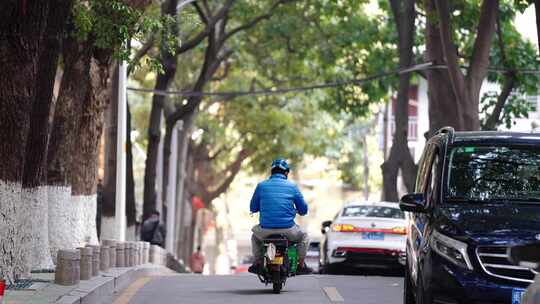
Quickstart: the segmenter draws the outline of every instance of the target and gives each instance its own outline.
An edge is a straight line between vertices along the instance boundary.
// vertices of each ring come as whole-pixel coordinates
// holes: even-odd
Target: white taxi
[[[405,214],[399,208],[398,203],[382,202],[356,202],[347,204],[342,208],[333,221],[323,221],[321,231],[324,235],[321,247],[321,265],[323,271],[329,271],[339,265],[355,268],[402,268],[405,262],[406,224]]]

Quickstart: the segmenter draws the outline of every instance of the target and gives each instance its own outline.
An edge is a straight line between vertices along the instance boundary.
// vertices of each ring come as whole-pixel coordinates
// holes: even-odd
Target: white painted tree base
[[[0,250],[0,277],[10,280],[28,276],[30,271],[29,254],[29,245],[31,240],[30,211],[30,206],[21,203],[22,186],[18,183],[0,181],[0,239],[1,243]]]
[[[101,240],[106,239],[118,239],[117,230],[116,228],[115,217],[102,216],[101,221],[101,227],[100,234],[101,232],[100,238]],[[127,226],[125,240],[128,241],[134,241],[138,240],[136,233],[135,225]]]
[[[99,245],[97,234],[96,220],[97,208],[97,195],[86,196],[83,195],[79,196],[71,196],[74,203],[81,207],[83,217],[82,222],[83,227],[84,231],[84,243],[86,244]]]
[[[22,204],[26,208],[30,207],[25,215],[29,220],[27,224],[30,226],[30,237],[29,241],[30,259],[29,261],[31,270],[37,270],[50,269],[54,268],[50,253],[49,245],[48,222],[48,193],[47,186],[41,186],[36,188],[23,188],[21,192]]]
[[[109,239],[113,240],[118,239],[115,227],[115,217],[103,216],[102,217],[101,219],[100,240]]]
[[[49,236],[51,255],[56,263],[56,256],[59,249],[73,249],[84,245],[86,231],[86,227],[83,223],[83,208],[78,200],[73,200],[71,194],[71,187],[48,186],[49,215]]]
[[[49,200],[49,220],[48,224],[49,228],[50,254],[56,262],[56,256],[59,249],[73,249],[89,244],[98,245],[96,225],[97,199],[97,195],[85,196],[71,196],[71,187],[48,186]]]
[[[135,233],[136,232],[135,227],[135,225],[131,225],[133,226],[127,226],[126,233],[126,240],[129,241],[137,241],[138,239]]]

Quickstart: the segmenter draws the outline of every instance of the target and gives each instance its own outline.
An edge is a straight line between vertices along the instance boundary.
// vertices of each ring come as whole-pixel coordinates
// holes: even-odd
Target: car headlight
[[[472,264],[467,253],[467,244],[462,242],[446,236],[442,234],[437,231],[433,231],[432,248],[440,255],[456,265],[470,270],[474,270]]]

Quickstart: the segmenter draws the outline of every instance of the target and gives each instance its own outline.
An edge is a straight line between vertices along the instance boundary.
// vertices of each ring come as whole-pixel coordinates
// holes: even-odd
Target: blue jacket
[[[298,187],[292,182],[287,180],[286,176],[282,174],[272,174],[270,178],[258,184],[251,200],[250,209],[252,213],[260,212],[260,224],[262,228],[269,229],[289,228],[295,225],[294,219],[297,213],[301,215],[306,215],[308,211],[308,207]]]

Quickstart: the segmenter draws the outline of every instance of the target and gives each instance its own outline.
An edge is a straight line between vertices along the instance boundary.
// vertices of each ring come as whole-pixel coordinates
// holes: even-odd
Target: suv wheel
[[[411,280],[409,271],[408,262],[407,262],[405,267],[404,276],[404,287],[403,300],[403,304],[416,304],[412,288]]]

